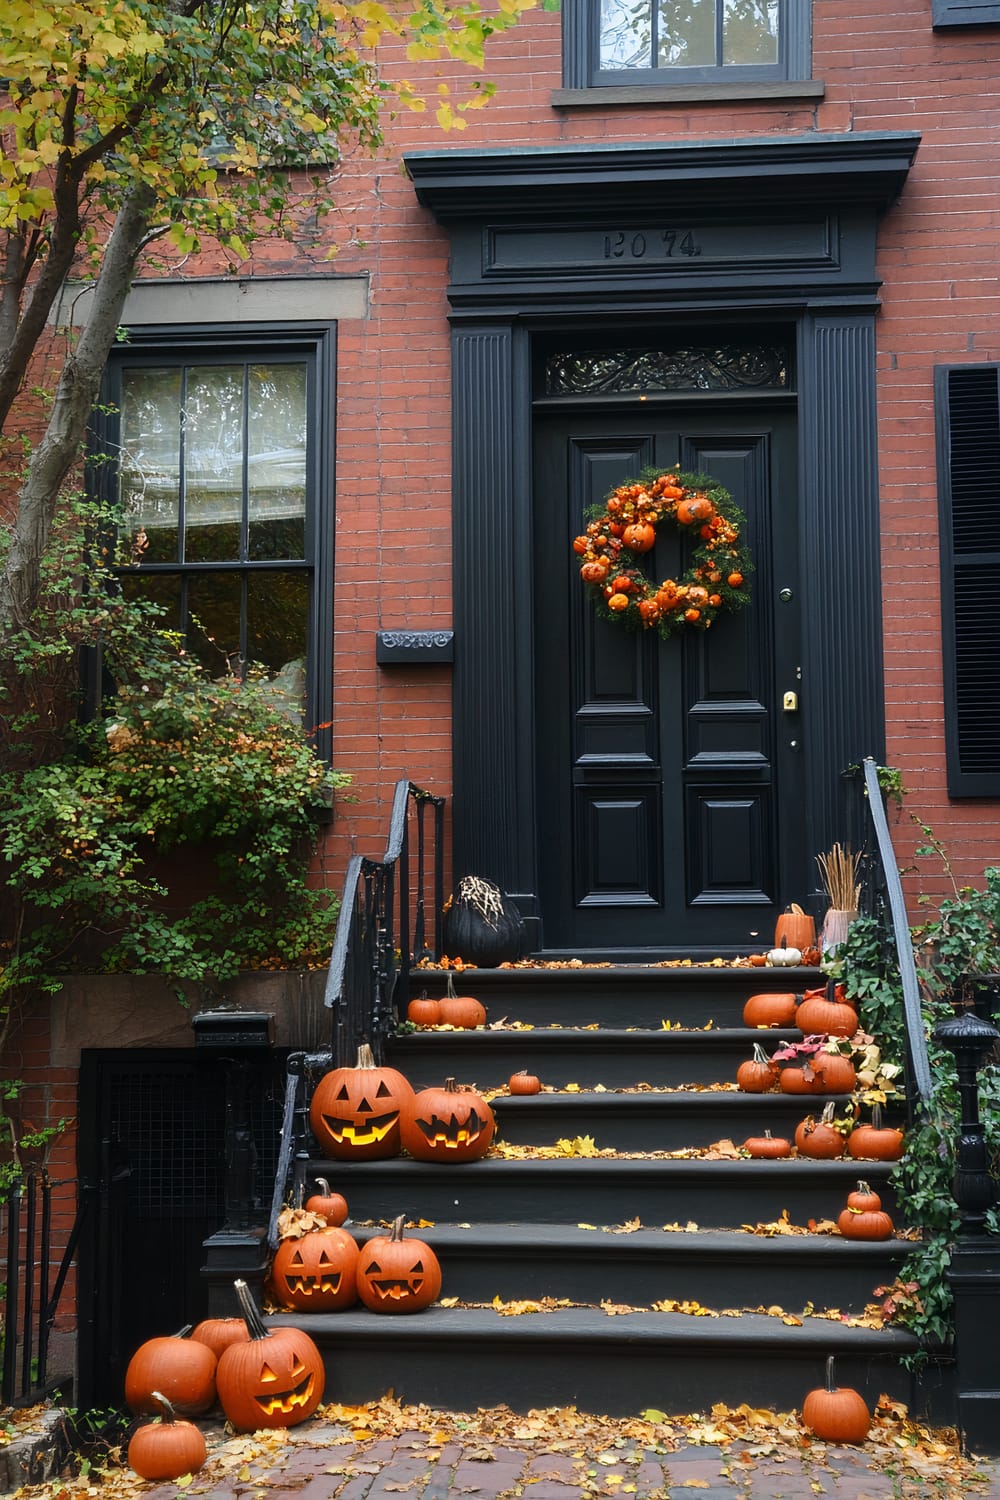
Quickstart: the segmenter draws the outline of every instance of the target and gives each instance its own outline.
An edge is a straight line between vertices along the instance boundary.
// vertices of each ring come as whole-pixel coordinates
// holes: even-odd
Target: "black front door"
[[[636,414],[563,407],[536,412],[534,519],[538,838],[543,947],[548,951],[721,953],[769,947],[778,910],[811,888],[808,851],[803,847],[803,750],[795,416],[788,403],[719,404],[673,406]],[[707,633],[691,629],[664,642],[653,630],[636,634],[598,618],[579,580],[570,542],[583,529],[587,508],[648,467],[667,468],[677,461],[684,472],[704,472],[729,490],[747,517],[747,539],[755,564],[752,604],[738,614],[721,616]],[[679,535],[663,526],[650,565],[658,581],[684,569]]]

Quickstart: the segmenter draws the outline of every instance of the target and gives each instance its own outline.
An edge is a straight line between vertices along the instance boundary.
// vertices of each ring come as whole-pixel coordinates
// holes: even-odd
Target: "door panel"
[[[713,406],[711,412],[628,414],[557,410],[538,414],[535,449],[535,605],[540,889],[545,949],[749,950],[768,937],[786,890],[804,891],[790,830],[779,827],[779,807],[801,792],[801,734],[780,713],[781,691],[799,682],[794,418],[790,410]],[[747,538],[756,565],[752,604],[738,615],[720,617],[709,632],[690,631],[664,642],[653,632],[633,633],[598,618],[580,583],[569,543],[610,490],[650,466],[666,468],[677,461],[685,471],[705,472],[729,489],[748,517]],[[686,567],[679,533],[664,525],[649,560],[653,577],[677,576]],[[775,630],[776,589],[790,596]]]

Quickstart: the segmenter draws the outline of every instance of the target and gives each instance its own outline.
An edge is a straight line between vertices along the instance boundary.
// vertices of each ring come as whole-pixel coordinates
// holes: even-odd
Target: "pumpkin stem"
[[[259,1310],[251,1294],[247,1283],[243,1279],[238,1279],[233,1282],[242,1315],[247,1327],[251,1340],[256,1341],[273,1336],[264,1324]]]
[[[391,1229],[389,1237],[390,1241],[399,1242],[403,1240],[405,1236],[405,1215],[398,1215],[392,1222]]]
[[[445,1092],[452,1093],[456,1093],[460,1091],[454,1077],[447,1077],[443,1087]]]
[[[857,1190],[862,1193],[871,1195],[872,1191],[867,1181],[859,1179]]]
[[[166,1396],[155,1389],[150,1392],[151,1397],[161,1406],[163,1410],[161,1419],[164,1425],[169,1425],[175,1422],[176,1418],[176,1413],[173,1406]]]
[[[449,969],[447,972],[445,998],[450,999],[454,999],[458,998],[454,985],[453,972]]]
[[[314,1178],[314,1180],[320,1188],[323,1195],[326,1196],[330,1196],[330,1187],[329,1182],[325,1177],[318,1176]]]
[[[835,1105],[835,1101],[830,1100],[824,1107],[820,1118],[822,1123],[826,1125],[831,1125],[834,1123]]]
[[[835,1393],[836,1388],[834,1385],[834,1355],[829,1355],[826,1361],[826,1389],[827,1393],[831,1394]]]
[[[772,1059],[763,1049],[762,1045],[758,1043],[753,1043],[753,1051],[754,1061],[759,1064],[768,1066],[772,1063]]]
[[[372,1070],[377,1067],[372,1050],[369,1043],[364,1043],[359,1046],[355,1065],[356,1069],[365,1070]]]
[[[831,1003],[839,1003],[836,988],[836,982],[831,976],[826,983],[826,999]]]
[[[882,1128],[882,1108],[880,1103],[877,1102],[872,1105],[872,1124],[874,1129],[878,1130]]]

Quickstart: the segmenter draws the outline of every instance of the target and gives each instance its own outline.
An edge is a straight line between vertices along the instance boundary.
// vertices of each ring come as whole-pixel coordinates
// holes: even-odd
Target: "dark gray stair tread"
[[[780,1305],[797,1314],[807,1303],[859,1314],[872,1299],[875,1286],[892,1280],[913,1247],[909,1241],[849,1242],[833,1235],[759,1236],[747,1232],[673,1231],[646,1228],[625,1234],[600,1229],[518,1223],[461,1227],[448,1222],[410,1231],[431,1245],[443,1265],[446,1295],[473,1301],[549,1297],[592,1303],[601,1296],[642,1303],[665,1297],[696,1300],[711,1307]],[[350,1224],[346,1226],[360,1243],[386,1231],[383,1227]]]
[[[370,1163],[307,1163],[308,1177],[321,1173],[346,1197],[354,1218],[386,1218],[402,1212],[413,1218],[501,1222],[511,1220],[616,1223],[638,1216],[646,1224],[693,1220],[705,1226],[728,1227],[777,1219],[786,1207],[794,1223],[805,1223],[809,1218],[836,1217],[860,1175],[870,1181],[883,1198],[887,1211],[894,1212],[893,1196],[886,1181],[892,1164],[846,1160],[819,1162],[795,1158],[779,1161],[642,1158],[491,1159],[459,1165],[421,1163],[399,1157]]]
[[[917,1351],[917,1340],[905,1331],[856,1328],[822,1319],[807,1319],[797,1328],[765,1315],[711,1318],[647,1311],[612,1316],[589,1307],[504,1317],[491,1309],[432,1307],[417,1315],[378,1316],[363,1308],[330,1315],[283,1313],[267,1318],[270,1325],[305,1327],[321,1348],[327,1367],[326,1399],[353,1402],[373,1399],[392,1387],[397,1398],[465,1409],[504,1401],[517,1410],[560,1403],[622,1416],[653,1406],[680,1414],[707,1408],[715,1401],[798,1408],[808,1390],[821,1385],[826,1356],[837,1356],[837,1383],[858,1388],[872,1406],[883,1391],[919,1410],[909,1374],[899,1364],[900,1357]]]
[[[492,1101],[497,1123],[497,1138],[515,1144],[553,1144],[557,1138],[591,1135],[598,1147],[641,1150],[704,1147],[721,1138],[732,1138],[738,1146],[749,1135],[759,1135],[767,1128],[791,1138],[798,1123],[809,1114],[818,1114],[829,1098],[842,1110],[847,1096],[806,1096],[775,1093],[753,1094],[736,1091],[696,1091],[620,1093],[545,1093],[533,1096],[501,1096]]]
[[[695,967],[618,966],[547,969],[475,969],[452,975],[459,993],[475,995],[485,1005],[490,1022],[504,1018],[548,1025],[553,1022],[579,1026],[595,1023],[658,1028],[662,1019],[698,1026],[713,1018],[720,1026],[740,1024],[744,1001],[752,994],[767,991],[800,992],[826,982],[821,970],[801,966],[787,969]],[[438,996],[444,992],[448,975],[443,970],[417,970],[410,975],[410,994]]]
[[[644,1081],[653,1084],[708,1083],[733,1080],[739,1063],[751,1057],[757,1041],[768,1051],[803,1038],[798,1028],[765,1030],[721,1026],[710,1031],[612,1028],[537,1027],[531,1030],[492,1030],[488,1027],[450,1033],[432,1030],[405,1033],[390,1040],[389,1058],[417,1088],[440,1082],[449,1074],[483,1088],[504,1086],[513,1071],[525,1070],[537,1073],[544,1084],[556,1086],[575,1081],[587,1087],[600,1082],[612,1088]]]

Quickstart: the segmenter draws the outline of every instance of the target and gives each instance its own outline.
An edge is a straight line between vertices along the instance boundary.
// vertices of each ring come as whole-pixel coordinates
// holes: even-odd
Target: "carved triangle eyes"
[[[380,1081],[376,1091],[376,1097],[391,1097],[392,1092],[388,1085],[384,1081]]]

